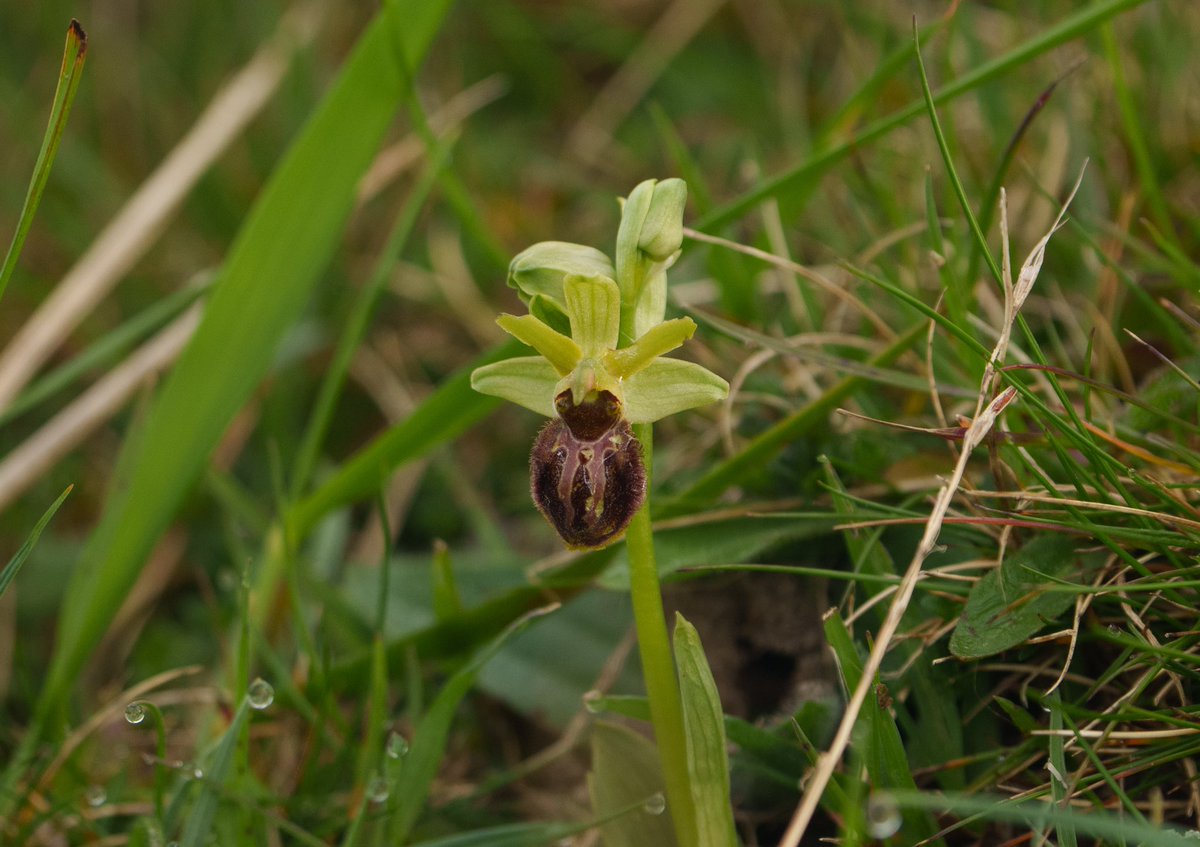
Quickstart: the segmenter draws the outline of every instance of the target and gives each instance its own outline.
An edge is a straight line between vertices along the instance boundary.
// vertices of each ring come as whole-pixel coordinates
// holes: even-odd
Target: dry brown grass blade
[[[639,102],[672,60],[699,31],[723,4],[724,0],[676,0],[656,22],[642,42],[597,95],[588,109],[578,121],[568,136],[567,147],[585,164],[595,164],[610,145],[614,131]]]
[[[67,453],[86,439],[94,429],[113,416],[146,381],[161,372],[173,362],[199,322],[200,306],[193,306],[116,368],[65,407],[53,418],[0,461],[0,511],[8,506]]]
[[[326,4],[323,0],[313,0],[298,7],[284,17],[277,32],[221,90],[186,135],[127,202],[94,241],[0,355],[0,409],[6,408],[55,350],[155,242],[192,187],[260,111],[277,89],[294,54],[312,39]]]
[[[1016,285],[1011,285],[1007,262],[1005,262],[1005,320],[983,376],[973,418],[963,437],[962,449],[951,477],[941,488],[934,502],[924,533],[896,591],[886,617],[863,667],[859,683],[852,694],[829,749],[819,756],[816,768],[781,842],[781,847],[797,847],[848,744],[856,720],[868,694],[873,691],[876,677],[884,657],[891,645],[913,594],[925,560],[935,549],[942,525],[954,496],[960,486],[972,453],[984,440],[1001,413],[1016,396],[1016,389],[1010,386],[990,400],[993,380],[1006,355],[1010,336],[1019,308],[1032,288],[1042,264],[1047,243],[1060,224],[1082,180],[1083,171],[1050,230],[1035,246],[1021,267]],[[1002,191],[1002,232],[1007,232],[1004,216]]]

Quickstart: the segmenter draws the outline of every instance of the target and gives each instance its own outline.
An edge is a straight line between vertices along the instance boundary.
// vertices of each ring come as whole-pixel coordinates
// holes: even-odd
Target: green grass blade
[[[2,596],[21,568],[36,544],[41,534],[61,505],[72,490],[73,486],[68,486],[42,515],[22,545],[0,572],[0,596]]]
[[[762,183],[739,198],[706,216],[696,225],[697,229],[711,233],[724,224],[736,219],[766,198],[775,196],[822,173],[851,154],[908,122],[925,108],[924,100],[916,100],[901,110],[869,125],[856,135],[814,155],[799,165]],[[975,68],[933,93],[933,102],[939,105],[963,94],[1094,28],[1121,13],[1141,4],[1146,0],[1104,0],[1088,6],[1009,51]]]
[[[434,150],[432,157],[396,218],[367,283],[359,292],[330,364],[322,381],[315,407],[304,434],[295,464],[291,490],[293,498],[299,497],[307,484],[317,460],[320,447],[330,427],[336,403],[354,355],[366,333],[370,321],[420,213],[437,178],[447,160],[452,144],[444,143]]]
[[[523,823],[495,826],[433,840],[415,843],[414,847],[539,847],[543,845],[571,843],[571,837],[584,832],[592,827],[591,823]]]
[[[820,397],[802,407],[758,436],[735,455],[715,465],[703,476],[687,489],[656,510],[655,518],[684,514],[713,499],[764,465],[785,445],[825,422],[827,415],[862,385],[864,378],[852,375],[844,378],[830,388]],[[868,360],[869,365],[875,367],[887,365],[905,352],[925,330],[925,324],[919,323],[910,328],[885,349]]]
[[[452,722],[460,702],[473,685],[480,668],[513,636],[535,619],[556,609],[556,604],[529,612],[511,624],[498,636],[479,650],[447,681],[414,731],[410,747],[389,789],[389,844],[404,844],[423,807],[434,778],[442,761]]]
[[[0,298],[4,292],[15,268],[45,188],[82,74],[87,50],[87,35],[77,21],[72,19],[68,29],[61,68],[49,120],[17,226],[3,263],[0,267]]]
[[[859,715],[856,728],[857,747],[866,765],[872,786],[876,790],[916,789],[907,755],[895,721],[884,704],[888,692],[877,684],[875,696],[868,696]],[[826,617],[824,629],[827,640],[834,652],[847,691],[854,691],[862,676],[862,661],[840,616],[835,613]],[[932,837],[937,830],[927,814],[907,809],[903,815],[903,830],[909,837],[904,839],[907,844]]]
[[[243,699],[231,723],[215,749],[211,758],[207,763],[198,796],[187,815],[180,841],[180,847],[203,847],[209,843],[219,803],[223,793],[227,793],[230,789],[225,782],[230,778],[241,733],[248,720],[249,704]]]
[[[987,246],[986,238],[971,208],[965,189],[954,165],[947,140],[938,117],[933,93],[930,87],[920,49],[919,32],[914,18],[913,27],[913,49],[920,76],[922,94],[931,125],[950,180],[961,209],[967,220],[977,248],[984,259],[998,285],[1003,285],[1001,271]],[[958,284],[948,292],[947,305],[954,304],[956,310],[951,312],[951,319],[960,325],[965,317],[965,309],[972,280],[951,274],[948,278]]]
[[[690,781],[694,803],[699,843],[707,847],[736,846],[737,842],[730,796],[730,782],[723,712],[715,682],[696,629],[677,612],[673,640],[673,645],[682,702]]]
[[[286,523],[291,538],[301,537],[332,509],[374,494],[400,464],[424,454],[433,447],[456,437],[499,405],[498,399],[479,394],[470,387],[470,374],[478,366],[514,356],[527,349],[517,341],[510,341],[471,362],[441,384],[408,418],[390,429],[348,461],[329,479],[290,511]]]
[[[1155,159],[1150,150],[1147,138],[1142,128],[1145,122],[1138,112],[1135,97],[1126,80],[1120,51],[1112,25],[1109,23],[1100,28],[1101,41],[1111,74],[1113,90],[1122,126],[1137,175],[1137,188],[1144,198],[1148,212],[1158,230],[1173,244],[1177,243],[1170,212],[1156,173]]]
[[[73,385],[88,373],[106,370],[109,365],[146,338],[169,323],[209,289],[208,283],[174,292],[157,301],[33,384],[0,413],[0,427]]]
[[[220,435],[267,370],[279,340],[303,309],[355,200],[357,186],[395,114],[396,105],[408,89],[397,47],[416,57],[424,51],[447,4],[394,3],[369,26],[329,92],[265,188],[235,242],[198,328],[152,408],[141,439],[128,463],[130,476],[126,490],[115,498],[93,536],[68,589],[61,620],[60,641],[42,696],[43,708],[60,702],[137,576],[151,548],[199,472]],[[404,10],[421,15],[422,27],[406,17]]]
[[[1164,824],[1144,824],[1092,807],[1085,810],[1063,809],[1039,800],[1015,801],[1008,797],[975,795],[905,792],[894,792],[893,797],[902,807],[942,811],[959,816],[971,815],[983,820],[1000,821],[1036,830],[1048,825],[1073,827],[1077,833],[1103,839],[1095,843],[1114,844],[1121,840],[1144,847],[1189,847],[1196,842],[1175,826]]]

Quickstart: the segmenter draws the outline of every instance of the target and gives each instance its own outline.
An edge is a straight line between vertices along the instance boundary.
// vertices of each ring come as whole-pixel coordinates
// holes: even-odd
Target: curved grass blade
[[[535,619],[556,610],[558,603],[529,612],[512,623],[498,636],[479,650],[447,681],[414,731],[410,748],[389,787],[389,830],[387,844],[404,844],[424,805],[443,757],[451,725],[459,703],[471,688],[480,669],[508,640]]]
[[[198,796],[188,814],[180,841],[180,847],[201,847],[208,844],[213,831],[214,821],[222,794],[229,792],[224,782],[230,777],[242,729],[248,719],[249,709],[247,702],[244,698],[228,728],[216,747],[205,771],[205,775],[200,787]]]
[[[764,182],[731,203],[704,216],[694,228],[707,232],[714,232],[722,225],[738,218],[766,198],[778,196],[790,188],[815,178],[846,157],[907,123],[925,108],[924,100],[920,98],[899,111],[878,120],[864,128],[854,136],[815,154],[804,162]],[[1146,0],[1105,0],[1090,5],[1007,52],[976,67],[933,93],[933,102],[938,105],[951,100],[1094,28],[1121,13],[1141,4]]]
[[[4,292],[14,270],[45,188],[82,74],[87,48],[87,36],[77,20],[72,19],[68,28],[62,63],[47,129],[38,156],[17,227],[0,271],[0,298]]]
[[[9,585],[18,573],[39,539],[42,532],[62,504],[73,489],[73,485],[69,485],[49,507],[35,525],[26,540],[0,572],[0,597],[4,594]]]
[[[483,418],[501,402],[497,399],[477,393],[470,387],[470,374],[478,366],[508,358],[528,349],[514,340],[493,349],[462,368],[446,380],[403,421],[390,429],[341,466],[339,470],[310,495],[292,508],[285,521],[291,539],[301,538],[330,510],[375,493],[397,467],[414,458],[425,454],[434,446],[452,439]]]

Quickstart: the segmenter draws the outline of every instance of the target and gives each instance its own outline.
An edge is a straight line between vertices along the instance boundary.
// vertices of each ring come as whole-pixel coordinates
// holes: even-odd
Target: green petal
[[[471,386],[476,391],[508,400],[547,417],[552,417],[556,415],[553,403],[555,386],[560,378],[553,366],[544,358],[537,356],[512,358],[478,368],[471,374]]]
[[[697,364],[675,359],[658,359],[624,382],[625,417],[632,423],[650,423],[677,412],[722,400],[728,395],[728,384],[724,379]]]
[[[505,314],[497,318],[497,324],[520,341],[534,348],[546,358],[561,377],[571,372],[582,357],[580,347],[570,338],[554,330],[532,315],[516,316]]]
[[[609,257],[599,250],[588,246],[564,242],[550,241],[534,244],[519,254],[511,261],[509,269],[508,284],[518,290],[523,301],[527,303],[532,296],[541,295],[554,301],[561,307],[565,306],[563,291],[564,280],[567,275],[593,276],[600,275],[615,279],[615,270]]]
[[[652,327],[633,343],[627,347],[611,352],[605,356],[604,362],[607,369],[615,376],[627,378],[645,368],[656,358],[680,346],[695,333],[696,325],[691,319],[685,317],[657,324]]]
[[[583,357],[594,358],[617,345],[620,322],[620,295],[616,282],[604,276],[568,276],[564,284],[567,312],[570,319],[572,339],[581,347]]]

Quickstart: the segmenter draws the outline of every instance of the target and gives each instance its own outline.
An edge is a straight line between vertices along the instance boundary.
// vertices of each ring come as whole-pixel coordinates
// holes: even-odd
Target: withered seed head
[[[555,400],[560,417],[549,422],[542,428],[534,444],[531,456],[531,490],[535,504],[568,545],[574,548],[599,548],[619,539],[644,501],[646,480],[641,450],[628,422],[621,417],[621,403],[610,393],[602,390],[596,398],[574,405],[569,391],[563,391]]]

